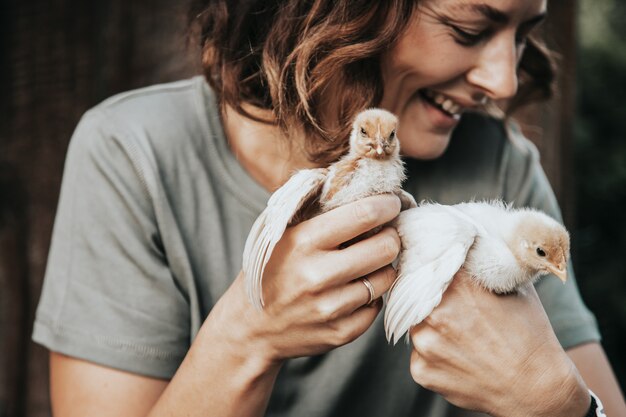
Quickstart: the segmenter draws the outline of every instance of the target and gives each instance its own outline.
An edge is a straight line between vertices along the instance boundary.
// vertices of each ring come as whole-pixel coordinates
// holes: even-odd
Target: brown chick
[[[405,178],[404,166],[399,154],[400,146],[397,136],[397,118],[390,112],[380,109],[368,109],[358,114],[354,120],[350,137],[350,148],[347,154],[327,168],[301,170],[296,173],[280,188],[271,197],[266,208],[256,220],[250,232],[244,249],[243,260],[243,269],[248,295],[253,304],[259,309],[263,308],[262,289],[262,278],[265,267],[271,256],[273,249],[282,236],[286,228],[319,214],[366,197],[386,193],[394,193],[400,197],[403,209],[416,206],[413,197],[401,189],[401,185]]]

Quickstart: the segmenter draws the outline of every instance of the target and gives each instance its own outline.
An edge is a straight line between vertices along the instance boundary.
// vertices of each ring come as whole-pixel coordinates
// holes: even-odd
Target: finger
[[[391,263],[398,256],[401,246],[401,242],[396,230],[391,227],[386,227],[377,234],[343,249],[334,251],[327,254],[328,264],[332,265],[327,280],[330,285],[338,285],[346,283],[369,274]]]
[[[423,320],[422,322],[416,325],[411,327],[409,330],[409,336],[412,346],[415,347],[416,343],[419,338],[421,333],[422,333],[426,330],[423,330],[428,326]]]
[[[327,335],[328,340],[332,341],[335,346],[340,346],[351,342],[365,332],[372,324],[381,310],[383,304],[381,299],[376,299],[371,306],[362,306],[349,315],[341,317],[333,322],[323,324],[324,328],[328,334]]]
[[[308,236],[308,240],[315,243],[316,247],[322,249],[329,249],[334,248],[376,227],[384,224],[394,219],[400,213],[400,201],[397,196],[390,194],[384,194],[370,197],[345,205],[315,217],[296,226],[301,232]]]
[[[345,285],[341,285],[333,288],[323,295],[318,304],[318,310],[323,321],[333,320],[351,314],[356,310],[364,306],[367,306],[370,300],[370,291],[363,281],[366,278],[371,285],[374,293],[372,301],[378,299],[389,289],[396,277],[396,272],[391,266],[387,266],[376,271],[366,277],[357,279]]]
[[[413,345],[413,350],[417,352],[421,357],[434,363],[443,353],[441,351],[442,343],[438,333],[434,331],[429,327],[424,327],[416,332],[411,332],[411,341]]]
[[[351,301],[345,304],[345,312],[352,312],[358,308],[369,305],[372,302],[380,297],[389,290],[396,278],[396,272],[393,267],[387,266],[376,271],[362,278],[357,279],[342,287],[338,287],[345,293],[345,298]],[[364,282],[365,279],[370,283],[372,291],[372,295],[370,298],[370,290]]]
[[[417,351],[412,350],[410,360],[410,373],[414,381],[420,385],[425,384],[425,378],[427,375],[427,364]]]

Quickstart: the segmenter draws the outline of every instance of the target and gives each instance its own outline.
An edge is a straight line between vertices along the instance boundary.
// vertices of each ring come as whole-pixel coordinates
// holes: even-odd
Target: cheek
[[[472,50],[460,48],[454,41],[446,30],[419,22],[410,26],[389,53],[387,57],[389,81],[392,83],[400,78],[407,78],[413,86],[418,88],[446,83],[456,79],[467,71],[468,65],[472,58]]]

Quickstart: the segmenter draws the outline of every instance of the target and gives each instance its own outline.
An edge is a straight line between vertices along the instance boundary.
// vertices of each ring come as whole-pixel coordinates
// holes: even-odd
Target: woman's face
[[[496,100],[508,99],[515,95],[518,86],[517,68],[528,34],[545,16],[547,0],[422,0],[414,17],[397,43],[382,59],[382,71],[384,82],[384,95],[381,106],[399,115],[398,136],[401,142],[403,154],[417,159],[431,159],[440,156],[447,147],[451,134],[463,112],[478,106],[487,99]]]

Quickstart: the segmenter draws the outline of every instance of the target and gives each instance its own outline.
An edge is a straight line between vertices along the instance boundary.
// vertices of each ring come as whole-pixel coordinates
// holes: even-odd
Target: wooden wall
[[[186,51],[184,2],[164,0],[145,0],[137,1],[7,0],[0,7],[0,41],[2,45],[0,56],[0,182],[0,417],[50,416],[47,377],[47,351],[29,341],[34,312],[39,297],[68,140],[82,113],[103,99],[117,92],[162,81],[168,81],[190,76],[194,67]]]
[[[559,70],[557,81],[558,85],[555,97],[549,102],[524,108],[515,116],[521,123],[525,133],[538,147],[541,154],[542,164],[560,202],[566,225],[573,226],[575,217],[573,187],[572,145],[573,123],[575,115],[576,47],[576,32],[577,0],[558,0],[549,2],[549,18],[542,27],[545,39],[551,49],[557,52],[557,59]]]
[[[62,0],[5,0],[0,7],[0,303],[0,417],[45,417],[50,415],[47,376],[47,352],[30,341],[31,326],[39,296],[61,179],[64,157],[70,136],[81,114],[87,109],[112,94],[137,87],[186,77],[196,72],[197,66],[186,48],[184,3],[165,0],[112,0],[101,2]],[[535,107],[522,115],[528,132],[534,137],[542,152],[547,171],[559,195],[568,201],[569,177],[562,174],[569,171],[569,138],[573,104],[571,83],[574,2],[559,2],[550,5],[556,10],[551,32],[566,49],[564,55],[567,65],[566,89],[554,105]],[[535,134],[542,129],[549,141]]]

